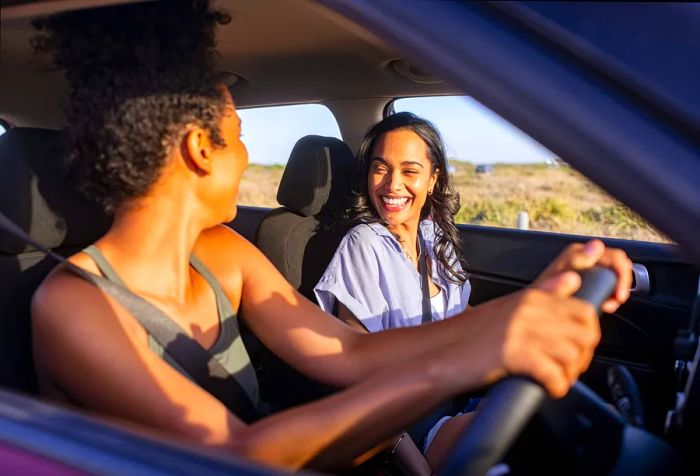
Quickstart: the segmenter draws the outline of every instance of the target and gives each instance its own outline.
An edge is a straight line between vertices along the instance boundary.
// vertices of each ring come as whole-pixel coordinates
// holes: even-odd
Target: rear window
[[[276,195],[280,180],[291,151],[297,141],[307,135],[315,135],[328,136],[342,139],[336,119],[327,107],[317,104],[304,104],[242,109],[237,111],[242,121],[242,139],[248,150],[250,164],[244,175],[240,186],[238,204],[243,205],[270,207],[278,207]]]

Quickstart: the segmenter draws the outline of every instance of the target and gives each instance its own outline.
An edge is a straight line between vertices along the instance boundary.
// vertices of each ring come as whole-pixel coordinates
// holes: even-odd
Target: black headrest
[[[341,206],[350,188],[350,181],[354,172],[355,163],[353,155],[348,146],[341,140],[331,137],[309,135],[298,140],[292,151],[281,180],[277,195],[277,199],[280,204],[293,212],[303,216],[313,216],[318,214],[325,205],[336,208]]]
[[[62,131],[31,128],[12,128],[0,136],[0,211],[46,248],[87,245],[99,238],[108,229],[111,219],[96,205],[86,202],[70,189],[67,183],[63,166],[62,141]],[[4,231],[0,230],[0,252],[12,255],[35,249]]]

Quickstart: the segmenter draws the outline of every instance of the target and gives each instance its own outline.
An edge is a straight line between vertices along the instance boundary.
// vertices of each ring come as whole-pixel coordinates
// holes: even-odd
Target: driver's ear
[[[182,146],[183,150],[183,157],[188,166],[194,170],[198,175],[207,175],[211,173],[212,169],[212,156],[213,148],[209,136],[205,130],[200,127],[196,126],[187,132],[183,140]]]

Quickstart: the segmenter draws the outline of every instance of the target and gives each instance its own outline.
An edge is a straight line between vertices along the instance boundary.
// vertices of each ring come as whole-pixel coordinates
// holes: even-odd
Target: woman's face
[[[225,90],[225,94],[227,102],[227,109],[221,121],[220,130],[225,143],[224,147],[214,149],[212,163],[217,164],[217,169],[212,175],[215,181],[212,185],[212,190],[222,194],[215,200],[226,209],[222,211],[225,221],[231,221],[236,216],[238,192],[242,175],[248,164],[248,153],[241,139],[241,122],[238,116],[232,99],[229,92]]]
[[[390,228],[405,224],[418,224],[423,207],[437,180],[439,170],[433,170],[429,157],[426,143],[415,133],[408,129],[400,129],[384,133],[376,142],[371,157],[368,176],[368,187],[369,197],[376,211]]]

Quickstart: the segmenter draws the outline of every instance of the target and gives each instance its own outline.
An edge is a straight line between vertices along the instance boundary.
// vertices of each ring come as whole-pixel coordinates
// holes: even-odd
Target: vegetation
[[[496,164],[490,173],[476,173],[474,165],[466,162],[450,161],[453,184],[460,193],[462,206],[456,217],[456,222],[501,227],[515,227],[518,213],[524,211],[528,212],[530,229],[575,234],[621,238],[645,241],[664,242],[670,241],[628,208],[618,202],[577,172],[566,165],[551,166],[546,164]],[[278,206],[275,196],[284,167],[252,165],[245,174],[241,185],[239,203],[246,205],[273,207]]]

